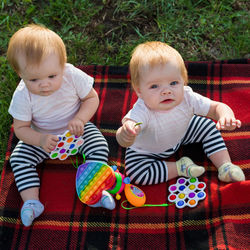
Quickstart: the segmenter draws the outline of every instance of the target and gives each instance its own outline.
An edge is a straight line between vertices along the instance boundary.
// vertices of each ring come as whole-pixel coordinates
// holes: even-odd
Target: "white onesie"
[[[31,125],[34,130],[40,132],[58,135],[64,133],[67,128],[68,123],[75,115],[78,111],[81,103],[81,99],[88,95],[93,85],[93,78],[71,64],[66,63],[62,85],[56,92],[48,96],[42,96],[30,93],[22,79],[14,92],[9,109],[9,112],[15,119],[23,121],[31,121]]]
[[[184,136],[187,130],[190,121],[194,114],[204,116],[206,116],[209,110],[211,101],[210,99],[199,94],[194,92],[189,86],[184,86],[184,97],[182,102],[178,105],[172,109],[167,111],[153,111],[148,108],[145,104],[143,100],[139,98],[136,102],[133,107],[122,120],[123,124],[126,119],[130,119],[136,122],[142,122],[141,127],[141,132],[136,138],[135,142],[130,148],[138,152],[142,152],[161,153],[167,150],[175,147],[181,140]]]

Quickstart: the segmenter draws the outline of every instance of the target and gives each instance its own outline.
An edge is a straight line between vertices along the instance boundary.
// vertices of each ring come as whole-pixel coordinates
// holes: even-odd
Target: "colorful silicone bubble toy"
[[[206,195],[204,191],[205,187],[206,189],[206,184],[203,182],[199,182],[197,178],[193,177],[188,179],[182,177],[177,180],[176,184],[169,186],[169,190],[170,194],[169,193],[168,200],[171,202],[175,202],[176,207],[178,208],[182,208],[186,206],[193,207],[197,206],[198,202],[201,200],[205,199]]]
[[[107,190],[114,185],[116,179],[114,170],[109,166],[105,164],[98,162],[88,162],[79,166],[77,171],[76,178],[76,189],[79,199],[84,203],[90,205],[94,204],[99,201],[102,195],[103,190]]]
[[[76,135],[71,135],[71,134],[68,130],[62,135],[58,135],[59,141],[58,141],[56,146],[53,151],[50,152],[50,158],[53,159],[59,158],[61,160],[65,160],[68,156],[77,154],[78,150],[78,149],[84,142],[84,140],[80,137],[74,136]]]

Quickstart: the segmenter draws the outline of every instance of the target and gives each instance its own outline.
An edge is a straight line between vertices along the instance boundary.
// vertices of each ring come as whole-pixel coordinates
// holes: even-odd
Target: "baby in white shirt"
[[[190,87],[186,86],[188,82],[188,77],[184,62],[180,54],[174,49],[165,43],[159,42],[146,42],[136,47],[132,55],[130,63],[131,82],[134,89],[137,94],[138,99],[134,106],[122,120],[122,125],[117,131],[116,136],[118,143],[122,146],[127,148],[126,152],[125,167],[127,175],[136,183],[144,185],[149,184],[154,184],[167,181],[178,176],[197,177],[204,173],[205,169],[193,163],[193,161],[187,157],[183,157],[176,162],[170,162],[165,159],[176,152],[181,145],[192,143],[201,142],[206,154],[218,170],[219,174],[218,176],[221,181],[229,182],[246,180],[244,174],[240,167],[232,164],[228,151],[219,131],[220,129],[231,130],[241,126],[240,120],[236,119],[233,112],[228,105],[219,102],[213,101],[196,93],[194,93]],[[217,121],[216,126],[213,121],[205,117],[206,116]]]
[[[36,170],[36,166],[44,160],[49,158],[49,154],[55,147],[59,139],[57,135],[63,134],[68,129],[72,135],[82,136],[85,142],[79,149],[80,154],[84,153],[87,161],[99,161],[107,164],[109,151],[107,143],[104,137],[95,125],[90,122],[90,120],[97,110],[99,103],[99,99],[97,94],[93,87],[94,79],[72,65],[67,63],[66,48],[61,38],[54,32],[43,26],[33,24],[20,29],[11,37],[7,53],[8,60],[21,79],[19,84],[15,91],[10,105],[9,112],[12,116],[14,121],[14,131],[19,140],[17,145],[11,155],[10,162],[15,178],[16,184],[21,197],[24,203],[21,210],[21,220],[25,226],[30,226],[35,218],[42,214],[44,207],[39,198],[40,179]],[[114,209],[115,203],[111,195],[104,190],[102,198],[97,203],[91,206],[100,206],[109,209]]]

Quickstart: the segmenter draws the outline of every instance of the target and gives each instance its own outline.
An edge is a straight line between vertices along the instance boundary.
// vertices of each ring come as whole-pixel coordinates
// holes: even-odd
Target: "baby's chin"
[[[49,96],[55,92],[52,91],[43,91],[38,94],[41,96]]]
[[[167,113],[171,111],[174,107],[170,107],[166,108],[167,107],[163,108],[160,107],[156,108],[152,108],[148,107],[149,109],[156,112]]]
[[[148,107],[149,109],[153,111],[165,113],[169,112],[177,106],[178,105],[176,105],[172,102],[168,103],[159,103],[161,104],[157,106],[159,107]]]

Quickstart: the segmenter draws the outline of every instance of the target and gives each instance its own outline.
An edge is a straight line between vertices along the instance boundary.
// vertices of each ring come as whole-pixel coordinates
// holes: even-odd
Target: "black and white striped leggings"
[[[227,149],[223,139],[220,133],[216,128],[215,123],[211,120],[207,118],[195,115],[191,120],[188,127],[187,131],[181,142],[171,149],[165,151],[165,152],[157,154],[151,153],[141,153],[137,152],[130,148],[127,148],[126,152],[125,161],[125,168],[127,176],[129,176],[132,182],[142,185],[147,185],[156,184],[168,181],[168,168],[166,162],[162,161],[174,154],[178,150],[181,145],[185,145],[195,143],[202,143],[205,154],[209,157],[211,155],[219,151]]]
[[[16,184],[19,192],[23,191],[23,190],[35,187],[40,187],[40,182],[36,168],[37,165],[46,159],[49,158],[49,154],[39,147],[30,145],[23,142],[19,141],[17,145],[11,155],[10,160],[10,164],[12,168],[14,175]],[[109,150],[108,145],[104,137],[95,125],[90,122],[85,124],[83,137],[84,143],[79,149],[79,153],[81,154],[85,153],[86,161],[99,161],[107,163],[108,159]]]

